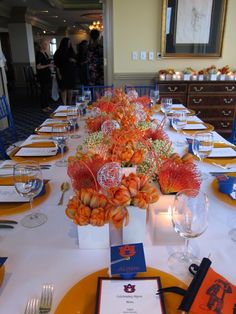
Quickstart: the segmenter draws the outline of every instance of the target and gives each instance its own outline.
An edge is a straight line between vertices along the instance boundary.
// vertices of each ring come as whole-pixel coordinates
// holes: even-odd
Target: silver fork
[[[26,305],[25,311],[24,314],[36,314],[38,313],[39,305],[39,300],[35,298],[31,299],[29,299]]]
[[[226,170],[228,170],[235,167],[236,166],[232,166],[224,165],[226,166],[222,165],[212,162],[212,164]]]
[[[51,309],[52,305],[52,301],[54,288],[52,284],[46,284],[44,285],[43,285],[41,297],[39,307],[39,313],[49,313]]]

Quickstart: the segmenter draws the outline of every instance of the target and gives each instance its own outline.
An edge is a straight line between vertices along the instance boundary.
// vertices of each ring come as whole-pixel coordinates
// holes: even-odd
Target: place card
[[[57,148],[53,147],[37,148],[38,147],[30,148],[22,147],[15,155],[16,157],[20,157],[35,156],[35,157],[42,156],[55,156],[57,153]]]
[[[67,112],[61,112],[59,111],[53,114],[55,115],[53,116],[58,117],[67,117]]]
[[[184,130],[203,130],[207,128],[204,124],[200,123],[191,123],[187,124],[184,128]]]
[[[0,190],[0,203],[9,202],[20,202],[24,203],[29,201],[24,197],[20,196],[17,192],[14,186],[15,185],[5,185],[7,186],[1,185]]]
[[[233,148],[229,147],[225,147],[221,148],[213,148],[211,152],[208,157],[209,158],[226,157],[236,157],[236,152]]]
[[[161,288],[160,277],[146,277],[144,278],[139,278],[124,280],[117,278],[98,278],[97,297],[96,309],[95,314],[114,314],[139,313],[158,314],[162,314],[166,313],[163,298],[162,296],[156,294],[157,290]]]
[[[137,243],[135,244],[129,244],[116,246],[112,246],[111,249],[111,264],[110,268],[111,270],[111,274],[125,274],[142,272],[146,272],[146,266],[144,252],[142,243]]]

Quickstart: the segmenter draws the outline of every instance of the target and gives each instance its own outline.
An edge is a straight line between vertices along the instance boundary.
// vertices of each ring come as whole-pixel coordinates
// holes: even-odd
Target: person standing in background
[[[64,37],[61,41],[59,47],[55,53],[54,56],[54,63],[56,67],[56,69],[58,84],[61,94],[62,101],[64,105],[70,105],[72,101],[72,91],[75,87],[76,73],[76,56],[72,46],[71,43],[70,39],[66,37]]]
[[[87,56],[88,52],[88,41],[86,40],[84,40],[80,42],[77,47],[77,54],[78,70],[80,82],[80,84],[84,85],[88,85],[88,60]]]
[[[103,85],[104,83],[104,79],[103,58],[103,47],[100,43],[99,41],[100,33],[98,30],[94,29],[90,31],[90,41],[88,47],[88,58],[89,78],[89,85]]]
[[[41,108],[43,112],[47,112],[53,109],[50,107],[51,97],[52,83],[51,68],[55,66],[52,64],[48,54],[49,40],[45,38],[42,38],[39,42],[40,49],[37,51],[36,56],[36,67],[38,80],[40,84],[40,96]]]

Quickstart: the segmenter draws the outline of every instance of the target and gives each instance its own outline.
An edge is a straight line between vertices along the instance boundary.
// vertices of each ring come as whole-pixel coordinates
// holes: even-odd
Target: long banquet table
[[[0,229],[0,255],[9,257],[5,264],[5,277],[0,290],[0,313],[9,314],[24,313],[26,302],[31,297],[39,297],[43,283],[51,283],[55,286],[52,313],[54,313],[59,303],[68,290],[85,276],[109,265],[109,249],[91,250],[82,250],[78,248],[76,226],[65,216],[65,207],[68,199],[73,193],[72,189],[65,193],[64,206],[58,206],[57,203],[61,195],[60,186],[62,182],[69,181],[66,168],[56,166],[51,162],[52,166],[50,170],[43,170],[44,179],[49,179],[52,191],[49,198],[38,208],[49,217],[47,223],[39,227],[31,229],[24,228],[19,224],[12,230]],[[209,214],[209,225],[207,229],[200,237],[191,240],[191,246],[200,258],[210,256],[213,268],[236,285],[236,269],[235,265],[236,255],[236,243],[231,240],[228,234],[232,221],[236,219],[236,208],[223,202],[214,195],[211,186],[211,182],[215,178],[209,175],[208,179],[203,181],[201,188],[208,194],[210,203]],[[151,206],[154,219],[150,225],[145,243],[145,250],[146,264],[151,267],[156,268],[172,274],[188,284],[190,279],[187,270],[185,275],[176,275],[168,266],[168,257],[174,250],[182,248],[184,242],[173,230],[168,214],[159,213],[155,211],[155,206]],[[74,155],[77,145],[82,144],[86,133],[84,126],[84,121],[81,121],[79,133],[83,136],[79,139],[70,139],[68,155]],[[199,162],[199,169],[205,172],[214,171],[220,172],[225,170],[213,165]],[[185,139],[186,135],[177,133],[169,129],[165,130],[173,142],[179,139]],[[20,220],[27,212],[21,214],[5,216],[0,218]],[[214,132],[214,141],[227,142],[221,136]],[[230,171],[236,171],[236,163],[234,167]],[[195,117],[196,121],[200,120]]]

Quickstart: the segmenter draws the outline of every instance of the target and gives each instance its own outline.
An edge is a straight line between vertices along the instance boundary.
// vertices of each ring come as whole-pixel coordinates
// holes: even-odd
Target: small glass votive
[[[160,80],[165,80],[165,74],[160,74],[159,77]]]

